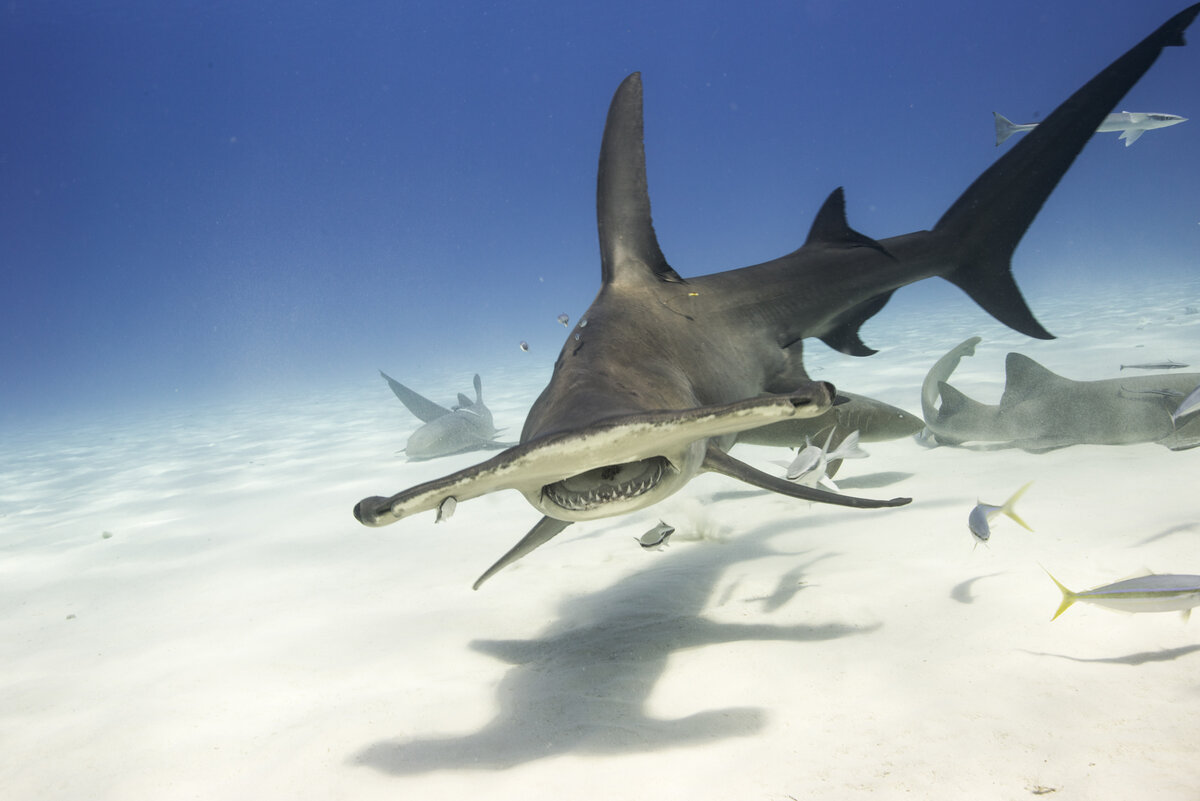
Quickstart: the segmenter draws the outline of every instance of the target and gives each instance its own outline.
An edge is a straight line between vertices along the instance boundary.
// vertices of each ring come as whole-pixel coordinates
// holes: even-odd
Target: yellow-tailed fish
[[[1031,480],[1015,492],[1004,504],[999,506],[978,502],[969,515],[968,522],[969,529],[978,541],[986,543],[990,537],[990,530],[989,521],[998,514],[1003,514],[1009,517],[1024,528],[1032,532],[1032,528],[1021,519],[1015,512],[1015,504],[1033,482]]]
[[[1046,571],[1062,593],[1062,601],[1051,620],[1055,619],[1078,600],[1117,610],[1132,613],[1181,611],[1185,620],[1189,617],[1192,608],[1200,604],[1200,575],[1174,574],[1153,574],[1121,581],[1080,592],[1073,592]]]

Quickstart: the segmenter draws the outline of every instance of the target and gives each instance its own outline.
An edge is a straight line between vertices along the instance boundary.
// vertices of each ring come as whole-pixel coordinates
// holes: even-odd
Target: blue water
[[[1153,614],[1128,620],[1084,607],[1049,625],[1058,597],[1041,563],[1079,590],[1148,570],[1196,574],[1195,450],[1176,454],[1154,444],[1073,447],[1042,454],[877,444],[836,478],[853,495],[915,498],[906,508],[875,513],[811,506],[709,475],[641,515],[581,523],[474,594],[469,584],[540,516],[514,491],[464,500],[451,522],[424,513],[381,531],[360,526],[350,512],[360,497],[392,493],[476,463],[484,453],[406,462],[400,450],[419,422],[388,392],[379,368],[444,406],[478,374],[503,439],[515,439],[564,339],[600,285],[594,206],[598,147],[611,92],[634,69],[644,74],[647,163],[656,230],[668,260],[685,277],[765,261],[797,248],[829,191],[844,185],[851,225],[880,239],[928,227],[997,156],[991,111],[1033,122],[1181,7],[1185,0],[961,2],[357,2],[9,2],[0,7],[0,742],[0,784],[12,798],[416,798],[643,797],[649,785],[686,798],[885,797],[937,785],[943,797],[1194,798],[1197,778],[1194,629]],[[927,366],[969,335],[984,341],[954,374],[954,386],[987,404],[1000,400],[1006,353],[1017,351],[1072,379],[1111,378],[1126,361],[1200,361],[1200,24],[1189,48],[1170,48],[1119,108],[1192,117],[1125,148],[1113,133],[1096,135],[1046,204],[1016,253],[1013,272],[1036,316],[1061,339],[1037,342],[1004,327],[940,279],[904,288],[862,330],[877,356],[858,360],[811,342],[805,361],[812,376],[916,411]],[[1022,513],[1036,533],[999,520],[989,548],[976,548],[965,521],[976,500],[999,501],[1033,479]],[[679,530],[667,552],[646,553],[634,541],[662,516]],[[758,447],[745,460],[773,470],[777,449]]]
[[[1003,149],[993,145],[991,110],[1024,122],[1038,119],[1105,64],[1180,8],[1174,0],[1137,3],[866,4],[815,0],[754,4],[613,2],[584,7],[560,3],[8,3],[0,17],[0,425],[19,427],[36,417],[182,405],[270,390],[298,393],[371,377],[378,367],[416,383],[428,371],[464,372],[551,362],[565,334],[554,317],[583,312],[599,284],[593,185],[599,140],[610,94],[626,73],[644,72],[649,173],[657,230],[668,259],[685,277],[762,261],[796,248],[829,190],[845,185],[851,225],[876,238],[926,228]],[[1016,255],[1015,272],[1022,288],[1072,287],[1101,276],[1148,282],[1195,269],[1200,251],[1200,121],[1146,134],[1132,148],[1098,134],[1047,204]],[[1194,49],[1169,49],[1121,107],[1200,117]]]

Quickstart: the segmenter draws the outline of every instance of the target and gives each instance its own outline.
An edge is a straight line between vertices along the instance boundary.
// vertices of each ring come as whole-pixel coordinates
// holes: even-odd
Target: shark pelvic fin
[[[862,325],[884,307],[893,293],[893,290],[877,295],[835,317],[824,333],[816,335],[830,348],[845,354],[855,356],[870,356],[878,351],[869,347],[862,340],[859,333]]]
[[[876,508],[901,506],[911,502],[912,498],[902,497],[885,500],[866,499],[843,495],[833,492],[812,488],[770,475],[732,457],[710,443],[707,449],[703,463],[703,469],[731,477],[762,489],[805,500],[857,508]]]
[[[483,583],[505,567],[521,558],[547,542],[567,528],[572,523],[544,516],[523,538],[490,567],[475,581],[472,588],[477,591]]]
[[[668,264],[661,250],[653,227],[646,175],[643,135],[643,93],[640,73],[636,72],[625,78],[614,95],[608,114],[602,141],[597,184],[597,218],[601,254],[602,280],[604,284],[641,281],[651,277],[661,281],[684,283],[683,279]]]

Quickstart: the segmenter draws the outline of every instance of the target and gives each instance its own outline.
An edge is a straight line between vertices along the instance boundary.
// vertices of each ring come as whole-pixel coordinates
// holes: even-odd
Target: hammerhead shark
[[[716,472],[791,497],[863,508],[903,505],[911,499],[867,500],[797,485],[753,468],[728,454],[740,433],[772,423],[826,413],[836,401],[835,387],[809,378],[802,361],[803,340],[814,336],[844,354],[864,356],[874,353],[858,336],[862,323],[881,310],[897,287],[938,275],[962,288],[978,305],[1014,330],[1034,338],[1052,338],[1029,310],[1011,274],[1010,257],[1035,215],[1100,123],[1167,47],[1185,45],[1183,33],[1200,11],[1199,3],[1173,17],[1078,90],[970,185],[931,229],[877,241],[852,229],[847,222],[842,188],[835,189],[819,210],[804,244],[793,252],[762,264],[686,279],[666,262],[652,224],[644,155],[641,74],[633,72],[618,86],[609,109],[599,155],[597,210],[602,282],[596,299],[568,335],[549,382],[529,412],[518,445],[474,466],[385,497],[363,498],[353,511],[363,525],[382,526],[421,511],[453,509],[456,503],[502,489],[516,489],[545,516],[480,578],[474,587],[577,522],[633,512],[665,499],[703,471]]]

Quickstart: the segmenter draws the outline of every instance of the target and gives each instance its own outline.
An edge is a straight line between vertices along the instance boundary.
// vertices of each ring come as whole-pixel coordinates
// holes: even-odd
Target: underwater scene
[[[9,799],[416,798],[726,799],[925,798],[1195,799],[1200,783],[1200,636],[1189,616],[1200,597],[1200,105],[1200,6],[1172,3],[879,4],[832,0],[726,3],[28,3],[0,8],[0,332],[0,787]]]

